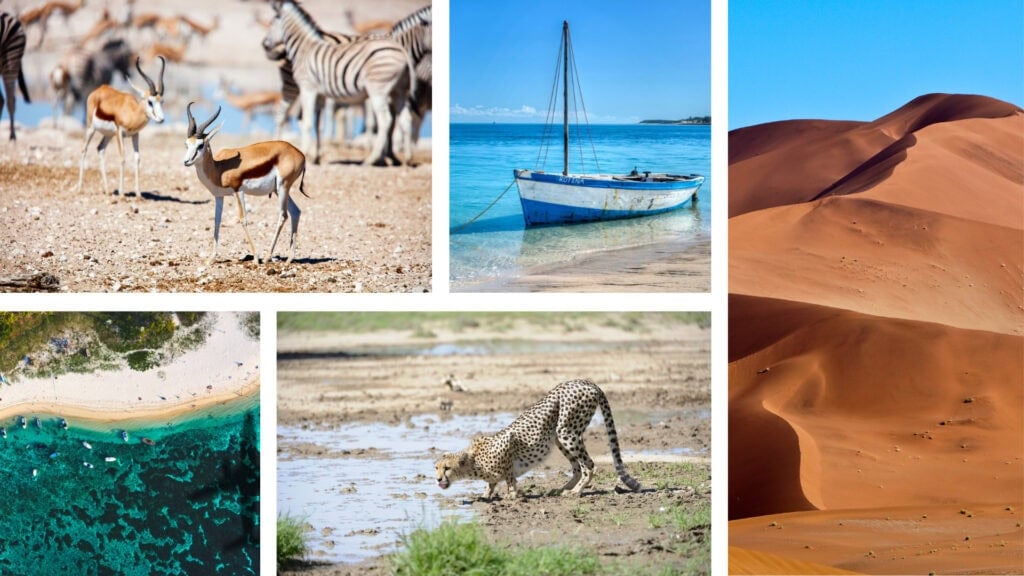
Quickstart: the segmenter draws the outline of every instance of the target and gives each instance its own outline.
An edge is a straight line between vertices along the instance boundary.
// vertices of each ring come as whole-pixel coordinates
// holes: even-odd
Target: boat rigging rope
[[[513,179],[503,192],[496,197],[488,206],[468,221],[456,227],[450,229],[449,233],[455,233],[467,227],[473,223],[494,206],[508,191],[515,184],[515,180]]]

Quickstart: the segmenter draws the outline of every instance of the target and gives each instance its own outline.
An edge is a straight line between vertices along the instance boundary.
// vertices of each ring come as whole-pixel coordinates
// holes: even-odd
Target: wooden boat
[[[569,77],[571,48],[568,24],[566,20],[563,24],[560,52],[563,56],[563,171],[559,175],[536,170],[516,169],[514,173],[526,226],[576,223],[653,215],[677,209],[696,199],[697,193],[705,178],[695,174],[684,175],[633,171],[624,175],[601,174],[574,174],[569,172]]]
[[[151,446],[155,445],[155,441],[147,437],[141,437],[141,442],[147,445]]]

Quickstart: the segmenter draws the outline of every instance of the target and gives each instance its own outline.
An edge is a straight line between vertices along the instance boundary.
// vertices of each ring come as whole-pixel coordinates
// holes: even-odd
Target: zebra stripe
[[[26,85],[21,63],[26,43],[26,38],[22,24],[16,17],[6,12],[0,12],[0,74],[3,78],[4,89],[7,99],[7,107],[10,117],[10,140],[16,140],[14,121],[16,98],[14,91],[16,81],[19,85],[22,95],[27,104],[31,102]],[[0,118],[2,118],[2,109],[4,101],[4,95],[0,95]]]
[[[268,53],[282,44],[292,67],[293,77],[299,89],[303,110],[314,110],[317,97],[321,95],[346,103],[357,103],[369,98],[378,125],[387,129],[379,131],[374,147],[364,164],[384,164],[387,158],[399,164],[392,150],[391,135],[397,114],[409,93],[415,94],[415,75],[412,62],[403,46],[389,39],[371,38],[358,38],[347,44],[337,44],[324,39],[324,34],[309,14],[295,0],[278,0],[273,3],[276,16],[264,41],[264,48]],[[310,148],[310,130],[317,119],[315,114],[305,114],[302,119],[303,133],[303,148],[308,152]],[[313,155],[314,163],[319,162],[319,141]]]

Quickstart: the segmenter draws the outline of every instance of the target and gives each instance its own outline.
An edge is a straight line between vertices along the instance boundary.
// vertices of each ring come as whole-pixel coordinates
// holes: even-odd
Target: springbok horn
[[[207,120],[202,124],[201,124],[197,130],[197,134],[205,136],[206,132],[206,128],[216,119],[221,111],[221,107],[219,105],[217,111]]]
[[[158,56],[159,60],[160,58],[161,65],[159,77],[159,87],[158,94],[163,97],[164,91],[164,75],[166,62],[164,56]]]
[[[149,91],[151,95],[157,94],[155,85],[151,79],[143,72],[141,68],[140,63],[141,58],[137,56],[136,62],[136,66],[138,71],[149,87]]]
[[[194,118],[191,112],[191,107],[195,102],[188,102],[186,109],[189,125],[188,130],[187,137],[193,137],[196,133],[196,123]]]

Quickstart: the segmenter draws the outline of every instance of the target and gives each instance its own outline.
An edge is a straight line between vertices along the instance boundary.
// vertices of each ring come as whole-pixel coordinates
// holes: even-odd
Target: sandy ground
[[[527,270],[520,276],[509,280],[472,286],[471,291],[491,292],[710,292],[710,237],[702,236],[695,239],[664,242],[643,246],[585,254],[574,257],[571,261]],[[470,291],[467,286],[458,291]]]
[[[291,194],[302,211],[293,265],[285,267],[280,259],[261,267],[255,266],[241,229],[233,199],[226,200],[218,260],[211,266],[204,265],[212,249],[213,201],[193,170],[183,167],[186,102],[198,98],[197,117],[209,114],[220,101],[211,100],[210,91],[223,77],[240,90],[279,90],[280,82],[276,68],[266,59],[258,43],[264,32],[254,21],[271,15],[266,5],[237,1],[210,4],[195,0],[180,2],[148,2],[136,6],[136,13],[157,12],[166,16],[186,12],[193,18],[209,24],[218,15],[221,25],[204,40],[189,41],[183,62],[169,64],[165,78],[167,123],[148,126],[141,134],[141,198],[134,197],[134,171],[130,157],[124,179],[128,194],[116,194],[119,159],[115,142],[107,149],[108,190],[102,190],[96,152],[89,151],[83,191],[74,194],[83,135],[77,119],[66,118],[65,128],[19,129],[17,143],[0,145],[0,190],[8,200],[0,210],[0,225],[19,232],[4,239],[0,264],[3,277],[21,277],[44,272],[58,277],[63,291],[78,292],[363,292],[423,292],[431,288],[431,153],[428,139],[420,142],[411,167],[367,168],[357,165],[366,154],[361,148],[328,146],[320,166],[307,165],[304,197],[293,187]],[[30,27],[25,66],[34,101],[52,99],[45,80],[59,57],[98,20],[103,4],[89,3],[66,23],[55,17],[42,47],[34,47],[39,30]],[[303,3],[328,31],[346,29],[345,9],[352,9],[355,20],[399,19],[424,3],[400,0],[372,4],[315,0]],[[261,257],[269,250],[277,217],[275,199],[249,197],[249,228]],[[266,134],[251,136],[223,135],[216,138],[215,147],[238,146],[269,138]],[[148,32],[128,32],[128,39],[137,52],[161,39]],[[276,255],[287,256],[287,223]],[[122,2],[109,5],[116,17],[125,8]],[[298,146],[295,134],[285,133]]]
[[[801,561],[864,573],[1021,573],[1024,569],[1024,534],[1020,519],[1024,490],[1024,289],[1024,196],[1024,112],[1012,105],[978,96],[928,95],[874,122],[787,121],[742,129],[730,134],[730,474],[729,499],[731,572],[814,572]]]
[[[143,372],[126,369],[119,372],[95,372],[87,374],[66,374],[49,381],[24,377],[1,389],[0,418],[8,418],[17,414],[40,413],[57,414],[70,418],[110,421],[144,418],[164,418],[231,401],[240,397],[259,393],[259,342],[246,337],[235,313],[218,313],[211,333],[203,347],[183,354],[168,365]]]
[[[279,423],[291,425],[328,427],[350,421],[400,422],[415,414],[438,414],[441,402],[452,402],[451,414],[480,414],[521,411],[562,380],[589,376],[606,391],[614,412],[619,437],[625,451],[668,455],[628,458],[631,471],[647,487],[642,493],[617,493],[604,428],[593,424],[584,436],[601,476],[580,500],[544,496],[561,479],[551,474],[549,483],[529,488],[529,497],[519,503],[474,501],[482,492],[483,482],[459,482],[448,490],[452,507],[472,507],[496,541],[541,545],[555,542],[591,546],[605,559],[646,567],[681,563],[677,545],[687,538],[665,527],[654,529],[648,525],[648,516],[665,507],[710,502],[710,419],[694,417],[694,411],[710,410],[709,332],[688,324],[660,327],[638,333],[603,326],[599,318],[569,331],[541,331],[526,324],[498,332],[482,326],[469,332],[434,330],[436,337],[418,339],[402,333],[349,334],[284,332],[279,335]],[[492,342],[495,338],[550,344],[550,350],[462,356],[362,356],[350,354],[359,347],[393,344],[430,346],[447,342]],[[657,480],[670,475],[679,458],[666,452],[682,446],[701,455],[693,460],[704,471],[695,486],[659,485]],[[294,565],[295,573],[336,574],[380,573],[387,558],[353,566]],[[289,453],[334,457],[319,446],[286,446]],[[558,343],[602,343],[601,349],[558,351]],[[563,472],[567,464],[561,456],[552,456],[542,469]],[[424,490],[432,490],[433,478],[424,478]],[[552,528],[547,531],[535,530],[539,523]],[[432,452],[423,458],[431,461],[440,455]]]

